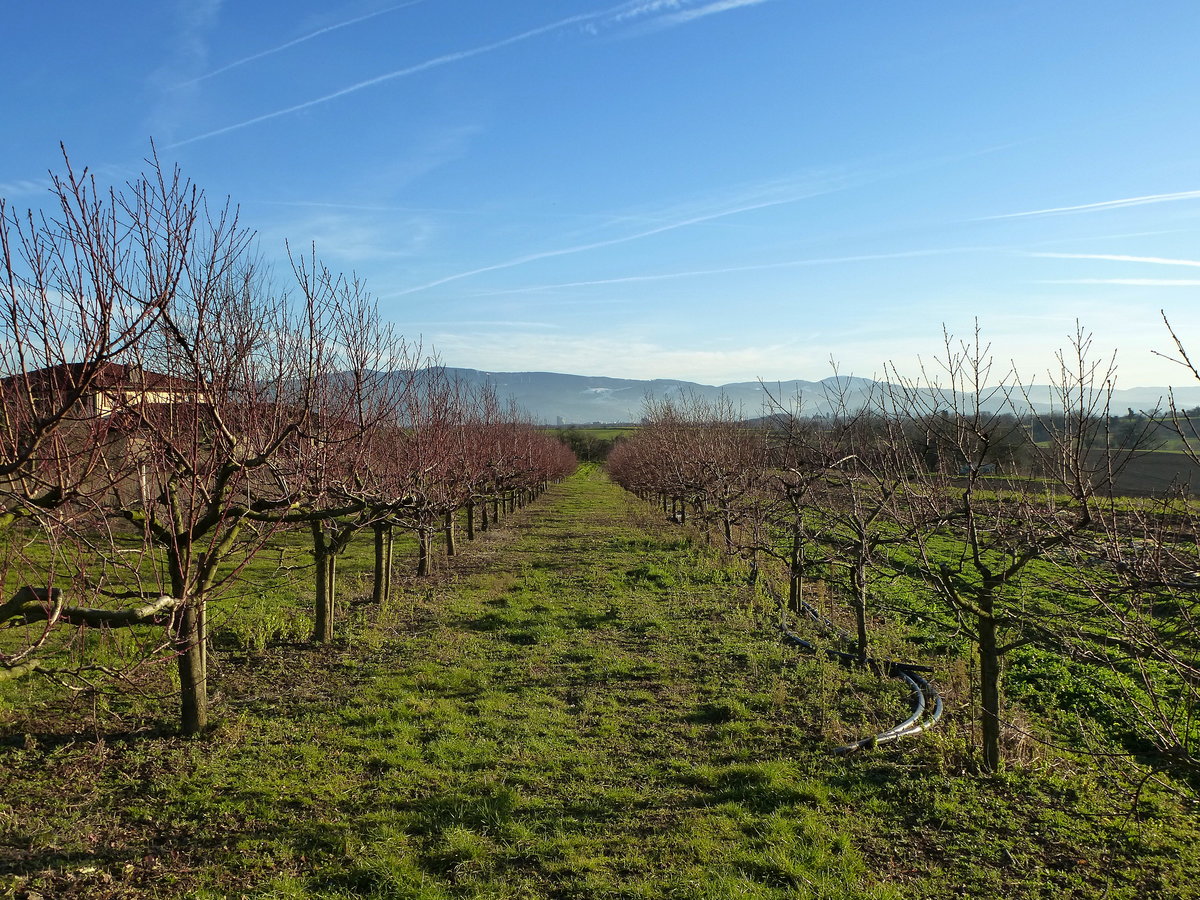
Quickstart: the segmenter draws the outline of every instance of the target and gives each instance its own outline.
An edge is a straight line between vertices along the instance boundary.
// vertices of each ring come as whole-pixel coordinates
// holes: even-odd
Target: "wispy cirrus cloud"
[[[712,15],[767,2],[771,0],[717,0],[700,5],[684,0],[637,0],[605,9],[573,15],[496,40],[469,48],[444,54],[352,84],[338,90],[169,144],[172,149],[212,138],[321,105],[378,85],[482,55],[575,25],[588,25],[594,30],[599,23],[618,25],[641,19],[645,27],[655,30],[681,24]],[[376,13],[331,26],[181,83],[190,86],[229,69],[283,50],[332,31],[423,0],[413,0]]]
[[[281,52],[334,31],[354,25],[425,1],[423,0],[409,0],[409,2],[396,4],[376,11],[327,26],[265,50],[247,56],[180,83],[179,87],[187,87],[255,61]]]
[[[715,209],[672,217],[664,215],[662,223],[624,235],[523,255],[504,261],[459,272],[396,292],[396,296],[414,293],[477,275],[508,269],[535,262],[609,247],[636,241],[688,227],[711,222],[745,213],[798,202],[846,188],[850,182],[850,178],[833,176],[815,179],[786,187],[776,184],[752,189],[737,201],[724,204]]]
[[[507,319],[480,319],[474,320],[414,321],[412,324],[422,329],[433,328],[484,328],[490,331],[501,330],[532,329],[553,330],[562,330],[563,326],[559,324],[539,321],[523,321]]]
[[[643,30],[657,30],[681,25],[701,18],[742,8],[762,4],[771,0],[715,0],[699,5],[688,0],[651,0],[632,4],[620,11],[609,20],[611,24],[621,25],[639,21]]]
[[[468,210],[396,205],[369,204],[335,201],[302,200],[257,200],[261,205],[272,206],[340,210],[364,212],[393,212],[419,214],[460,215],[479,215],[478,210]]]
[[[503,290],[479,292],[478,296],[499,296],[584,287],[663,281],[717,275],[804,267],[939,256],[993,250],[987,247],[958,247],[830,257],[815,257],[766,263],[618,277],[613,278],[535,285]]]
[[[0,182],[0,198],[11,199],[17,197],[33,196],[44,193],[51,189],[51,183],[48,178],[40,179],[23,179],[7,182]]]
[[[181,120],[187,113],[196,94],[196,87],[179,88],[208,66],[208,37],[218,20],[223,0],[180,0],[176,4],[176,29],[169,39],[164,63],[150,75],[150,82],[155,88],[159,98],[150,111],[149,133],[169,138],[174,135]]]
[[[1150,287],[1195,287],[1200,286],[1200,280],[1180,279],[1126,278],[1079,278],[1077,279],[1065,279],[1043,280],[1036,282],[1040,284],[1073,285],[1108,285]]]
[[[688,0],[635,0],[614,9],[607,21],[614,24],[621,24],[646,18],[650,16],[673,13],[688,5]]]
[[[303,217],[292,217],[261,229],[260,234],[270,242],[289,243],[294,247],[313,246],[322,257],[358,264],[370,261],[398,260],[413,257],[423,252],[436,227],[427,219],[419,215],[381,217],[343,214],[336,209]]]
[[[1034,252],[1027,254],[1029,257],[1106,262],[1175,267],[1200,268],[1200,260],[1189,259],[1119,254],[1051,252]],[[1042,280],[1037,283],[1059,285],[1098,285],[1152,287],[1193,287],[1200,286],[1200,280],[1139,277],[1082,277]]]
[[[1200,267],[1200,260],[1113,254],[1097,254],[1054,252],[1034,252],[1029,254],[1031,257],[1044,258],[1090,260],[1136,263],[1171,266]]]
[[[1068,206],[1055,207],[981,217],[975,221],[985,221],[1066,214],[1098,211],[1185,200],[1200,199],[1200,189],[1178,192],[1157,194]]]
[[[470,48],[440,55],[415,64],[364,80],[321,96],[194,136],[169,145],[172,149],[212,138],[295,113],[351,95],[368,88],[495,51],[574,24],[583,23],[601,17],[606,12],[592,12],[568,17],[500,39]]]

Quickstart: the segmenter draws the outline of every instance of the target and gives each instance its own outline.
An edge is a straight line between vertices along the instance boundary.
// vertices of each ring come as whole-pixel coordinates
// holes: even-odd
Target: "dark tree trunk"
[[[386,523],[381,522],[373,524],[374,564],[373,600],[376,605],[384,603],[390,597],[390,565],[389,550],[390,526]]]
[[[384,599],[390,599],[391,595],[391,586],[393,581],[394,567],[395,561],[394,556],[395,530],[393,526],[389,523],[386,530],[385,547],[385,584]]]
[[[177,545],[167,550],[167,562],[170,575],[172,596],[184,600],[174,628],[173,639],[177,660],[177,670],[180,681],[180,729],[182,734],[190,736],[201,734],[208,725],[206,634],[204,628],[206,620],[204,613],[206,598],[201,592],[197,597],[189,591]]]
[[[800,531],[797,527],[792,533],[792,541],[789,562],[789,608],[798,613],[800,609],[802,574],[802,539]]]
[[[335,572],[334,563],[335,558],[327,541],[323,525],[319,522],[311,522],[312,542],[315,567],[315,595],[314,626],[312,640],[317,643],[330,643],[333,638]]]
[[[202,599],[197,602],[196,613],[198,643],[201,661],[201,667],[206,680],[210,662],[210,635],[208,627],[207,602]]]
[[[983,769],[988,772],[998,771],[1002,765],[1001,748],[1001,656],[998,646],[996,623],[990,609],[985,609],[985,614],[978,616],[978,644],[981,685],[981,720],[983,747]]]
[[[473,541],[475,538],[475,533],[474,510],[475,506],[473,500],[468,500],[466,504],[466,529],[467,539]]]
[[[182,734],[190,736],[200,734],[206,729],[208,722],[207,691],[207,674],[203,650],[204,636],[201,627],[202,617],[198,614],[205,601],[190,598],[183,607],[175,636],[180,682],[180,726]]]
[[[423,577],[428,575],[430,571],[430,529],[426,526],[422,525],[417,529],[418,543],[418,554],[416,574]]]
[[[456,541],[454,515],[454,511],[448,511],[444,513],[444,521],[443,528],[446,552],[447,557],[452,557],[456,555]]]
[[[868,597],[867,568],[867,559],[865,549],[860,546],[857,551],[852,576],[852,600],[857,626],[857,649],[859,660],[865,663],[868,657],[867,602]]]
[[[337,593],[337,580],[338,552],[336,548],[328,557],[326,573],[327,582],[328,636],[325,642],[331,642],[333,635],[333,624],[335,620],[335,604]]]

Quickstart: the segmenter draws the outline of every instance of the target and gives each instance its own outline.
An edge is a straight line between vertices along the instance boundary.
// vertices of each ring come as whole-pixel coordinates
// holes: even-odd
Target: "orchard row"
[[[503,508],[521,504],[576,466],[570,450],[484,390],[469,391],[383,320],[361,281],[326,269],[313,252],[289,253],[291,271],[282,279],[261,261],[250,232],[228,204],[215,208],[183,177],[151,160],[147,173],[117,190],[102,190],[92,176],[69,167],[53,180],[52,209],[20,212],[0,202],[0,512],[5,603],[0,604],[0,681],[35,675],[69,686],[123,675],[120,664],[86,670],[69,654],[71,628],[145,626],[161,638],[145,640],[140,657],[176,660],[183,732],[199,733],[208,723],[209,607],[238,585],[249,563],[283,530],[302,529],[311,536],[316,601],[314,641],[333,639],[337,559],[355,533],[369,528],[375,535],[375,600],[389,592],[393,528],[416,534],[418,575],[427,573],[434,535],[445,534],[452,554],[455,524],[463,520],[469,537],[493,524]]]
[[[690,399],[649,403],[644,427],[614,447],[607,466],[619,484],[661,505],[674,521],[695,521],[719,535],[728,551],[745,556],[752,580],[775,572],[797,613],[816,594],[836,597],[850,622],[858,661],[871,664],[872,623],[890,621],[908,629],[913,645],[962,656],[971,668],[983,770],[1000,768],[1013,728],[1004,685],[1014,655],[1070,674],[1025,676],[1023,694],[1036,682],[1043,714],[1059,717],[1060,697],[1087,697],[1092,708],[1069,711],[1095,717],[1066,738],[1076,749],[1112,755],[1150,753],[1164,766],[1200,773],[1200,640],[1196,619],[1200,568],[1197,507],[1182,490],[1133,499],[1116,491],[1123,471],[1148,452],[1145,437],[1169,429],[1184,449],[1177,457],[1191,471],[1197,465],[1194,422],[1181,413],[1142,417],[1141,431],[1110,412],[1115,369],[1092,358],[1089,337],[1080,330],[1058,360],[1049,390],[1035,402],[1022,379],[995,371],[982,341],[948,341],[935,377],[906,378],[894,371],[885,383],[831,378],[822,398],[771,398],[763,418],[748,420],[727,404]]]

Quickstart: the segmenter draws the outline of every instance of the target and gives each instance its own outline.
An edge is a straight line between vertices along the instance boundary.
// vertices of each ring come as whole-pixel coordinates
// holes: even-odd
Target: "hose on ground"
[[[801,637],[791,629],[788,619],[787,605],[769,582],[764,581],[767,592],[775,601],[780,611],[779,626],[784,643],[806,653],[823,655],[847,666],[865,666],[882,675],[900,680],[910,688],[911,714],[906,720],[877,734],[837,747],[833,752],[838,755],[849,755],[862,750],[920,734],[937,724],[944,712],[944,703],[935,686],[922,673],[933,673],[932,667],[891,660],[863,659],[856,653],[821,647]],[[818,630],[849,645],[858,643],[853,636],[838,626],[806,601],[800,601],[800,609],[814,624]]]

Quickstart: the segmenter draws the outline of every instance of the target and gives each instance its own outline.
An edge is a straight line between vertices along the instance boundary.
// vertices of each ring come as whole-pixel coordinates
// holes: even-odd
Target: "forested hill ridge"
[[[768,394],[792,408],[798,404],[806,414],[827,414],[836,395],[844,393],[851,409],[861,405],[872,389],[887,387],[870,379],[838,375],[818,381],[796,380],[769,382],[749,381],[716,386],[671,379],[643,380],[543,372],[487,372],[473,369],[445,367],[444,371],[466,386],[492,385],[502,400],[512,399],[535,420],[547,425],[636,422],[641,419],[646,399],[678,399],[690,396],[712,402],[724,395],[747,419],[766,414]],[[1114,391],[1110,407],[1113,415],[1169,408],[1168,387],[1133,387]],[[1028,399],[1028,407],[1015,412],[1046,411],[1052,408],[1051,389],[1044,385],[1027,386],[1017,396]],[[1200,385],[1175,388],[1175,402],[1184,409],[1200,405]]]

